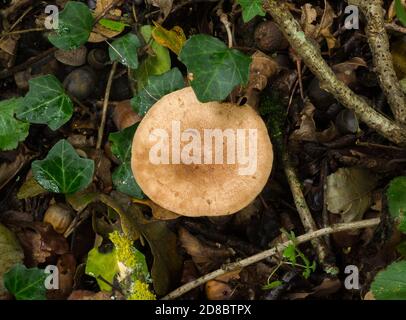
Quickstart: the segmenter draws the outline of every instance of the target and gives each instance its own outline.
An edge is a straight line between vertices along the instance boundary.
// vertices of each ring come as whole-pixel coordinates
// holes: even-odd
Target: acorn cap
[[[180,215],[195,217],[200,216],[216,216],[232,214],[242,209],[254,200],[264,187],[271,173],[273,160],[273,151],[266,125],[258,114],[249,106],[241,107],[235,104],[214,102],[206,103],[199,102],[192,88],[188,87],[165,96],[158,101],[148,112],[138,127],[133,141],[131,166],[134,176],[137,182],[146,195],[153,201],[162,207]],[[257,129],[257,140],[256,170],[248,175],[241,175],[240,169],[248,167],[238,163],[238,155],[233,164],[227,164],[228,159],[226,154],[228,139],[224,139],[223,164],[204,164],[204,133],[206,129],[234,130],[245,129],[245,153],[248,157],[248,148],[252,141],[248,140],[248,129]],[[169,164],[153,164],[149,157],[150,151],[157,142],[150,139],[150,134],[156,129],[164,129],[168,134],[168,142],[172,141],[172,121],[180,121],[180,133],[188,129],[195,129],[199,132],[201,140],[201,157],[203,164],[173,164],[172,157],[172,144],[169,142]],[[191,142],[187,138],[185,142],[180,142],[180,151]],[[198,136],[195,131],[194,136]]]

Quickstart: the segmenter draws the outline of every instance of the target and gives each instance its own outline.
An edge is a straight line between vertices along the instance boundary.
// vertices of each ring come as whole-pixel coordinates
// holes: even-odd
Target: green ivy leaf
[[[150,44],[152,50],[155,55],[148,55],[148,57],[142,61],[137,71],[136,72],[136,76],[138,84],[138,89],[142,89],[146,83],[148,78],[153,75],[159,75],[165,73],[171,69],[171,60],[169,50],[165,47],[156,42],[152,37],[152,32],[156,29],[149,25],[145,25],[140,28],[140,32],[144,38],[146,43]]]
[[[137,183],[133,175],[130,162],[126,162],[121,165],[113,172],[112,177],[113,184],[116,190],[132,197],[139,199],[144,199],[145,196],[142,190]]]
[[[37,124],[46,124],[53,130],[57,130],[68,121],[69,121],[73,113],[73,104],[69,97],[65,92],[59,80],[54,75],[47,75],[34,78],[29,81],[29,91],[17,108],[16,113],[18,119]]]
[[[388,205],[390,214],[393,218],[398,220],[399,224],[399,230],[406,233],[406,176],[401,176],[403,177],[398,177],[392,180],[387,191]]]
[[[92,181],[94,170],[94,161],[89,159],[84,159],[79,156],[67,140],[60,140],[49,152],[45,159],[40,161],[39,160],[32,162],[32,167],[33,175],[36,180],[42,187],[51,192],[69,194],[80,191],[87,187]]]
[[[378,273],[375,278],[371,285],[371,289],[374,296],[377,300],[406,300],[406,261],[401,261],[390,264],[385,270]]]
[[[220,101],[225,99],[238,84],[247,84],[249,77],[249,70],[251,58],[242,53],[237,50],[228,48],[223,42],[216,38],[206,35],[200,34],[191,37],[184,46],[179,56],[180,60],[187,66],[189,73],[192,73],[193,77],[191,84],[198,98],[201,102]]]
[[[20,98],[18,99],[11,99],[3,101],[0,101],[0,150],[11,150],[16,148],[19,142],[24,140],[28,135],[29,127],[29,123],[24,122],[17,120],[14,116],[15,111],[18,105],[21,104],[22,99]]]
[[[114,41],[113,41],[109,48],[109,56],[112,61],[118,61],[124,65],[132,69],[138,69],[138,59],[137,50],[141,45],[140,41],[136,35],[130,33]]]
[[[100,277],[112,284],[115,276],[118,271],[118,264],[117,257],[115,249],[107,253],[101,253],[98,248],[94,248],[89,251],[86,264],[85,273],[95,278],[101,290],[104,291],[111,292],[112,288],[109,284],[102,280]]]
[[[43,270],[36,268],[27,269],[23,264],[17,264],[4,275],[4,285],[9,292],[15,296],[16,300],[46,300],[46,292],[45,283],[46,275]]]
[[[242,9],[243,21],[246,23],[253,19],[254,17],[259,16],[265,16],[265,12],[262,6],[263,2],[263,0],[237,0],[237,1],[240,5]]]
[[[184,87],[184,82],[183,77],[181,73],[178,68],[174,68],[169,71],[163,74],[156,76],[150,76],[148,79],[146,84],[142,90],[131,100],[131,104],[134,109],[138,114],[142,116],[146,114],[153,104],[155,104],[159,99],[168,94]]]
[[[122,162],[126,162],[131,160],[131,153],[132,143],[138,124],[135,124],[118,132],[110,133],[109,138],[111,145],[111,150],[114,155]]]
[[[63,11],[59,15],[59,22],[58,29],[48,37],[49,41],[56,47],[63,50],[72,50],[77,48],[84,44],[88,41],[91,32],[93,28],[94,19],[89,8],[83,3],[75,1],[69,1],[65,6]]]
[[[405,26],[406,26],[406,10],[404,6],[403,5],[401,0],[395,0],[395,6],[397,17],[401,23]]]

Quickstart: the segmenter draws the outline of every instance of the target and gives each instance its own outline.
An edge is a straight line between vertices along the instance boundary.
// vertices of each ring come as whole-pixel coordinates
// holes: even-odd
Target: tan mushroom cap
[[[273,160],[273,150],[266,126],[260,116],[249,106],[241,107],[235,104],[214,102],[202,103],[198,101],[192,88],[188,87],[165,96],[152,107],[141,122],[136,132],[133,142],[131,164],[135,179],[146,195],[157,204],[166,209],[181,215],[194,217],[199,216],[216,216],[232,214],[242,209],[254,200],[264,187],[271,173]],[[227,158],[226,154],[228,139],[223,140],[223,154],[224,164],[204,164],[204,132],[208,129],[233,130],[246,129],[245,149],[247,157],[249,149],[248,129],[257,129],[257,170],[250,175],[241,175],[239,169],[247,166],[241,165],[237,156],[234,164],[227,164]],[[150,150],[158,142],[150,139],[150,134],[156,129],[164,129],[168,133],[169,143],[172,141],[172,121],[180,121],[180,133],[188,129],[196,129],[200,133],[202,144],[202,164],[175,164],[171,161],[167,164],[154,164],[149,160]],[[191,141],[180,142],[180,150]],[[172,158],[172,145],[169,144],[170,161]]]

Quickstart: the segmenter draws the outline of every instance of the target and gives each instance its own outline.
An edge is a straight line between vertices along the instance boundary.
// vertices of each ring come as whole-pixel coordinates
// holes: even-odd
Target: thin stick
[[[318,229],[307,204],[302,190],[301,185],[294,168],[289,158],[288,152],[284,150],[282,153],[282,159],[286,176],[289,183],[296,207],[301,220],[306,232],[313,232]],[[323,239],[315,238],[312,242],[312,244],[315,249],[320,263],[325,271],[330,274],[335,274],[338,272],[337,267],[332,264],[327,262],[328,253],[328,249]]]
[[[231,24],[228,19],[228,16],[220,10],[219,9],[218,15],[219,13],[220,20],[224,26],[226,30],[228,38],[228,47],[231,48],[233,47],[233,37],[231,29]]]
[[[104,97],[102,114],[101,123],[98,132],[98,138],[96,148],[100,149],[102,144],[104,132],[106,121],[108,107],[111,88],[114,76],[117,66],[117,62],[115,61],[112,66],[110,74],[108,80],[105,93],[105,97]]]
[[[12,31],[3,33],[0,35],[1,37],[5,37],[7,36],[21,34],[33,32],[40,32],[48,30],[44,28],[31,28],[33,29],[28,29]]]
[[[3,79],[11,76],[20,71],[22,71],[26,69],[41,60],[54,53],[57,49],[56,47],[53,47],[41,53],[36,56],[29,59],[23,63],[14,67],[0,71],[0,79]]]
[[[168,300],[177,298],[189,291],[205,283],[229,272],[243,268],[258,262],[274,255],[279,252],[283,251],[285,248],[294,243],[291,241],[287,241],[272,248],[239,261],[225,265],[220,269],[214,271],[188,283],[180,287],[162,298],[162,300]],[[338,224],[299,236],[295,240],[295,244],[298,245],[326,235],[350,230],[354,230],[372,227],[377,225],[381,222],[379,218],[364,220],[356,222]]]
[[[406,131],[404,127],[389,119],[383,114],[376,110],[367,103],[366,100],[355,94],[346,84],[339,80],[322,56],[319,48],[309,40],[303,31],[299,23],[292,15],[281,0],[264,0],[264,8],[273,18],[295,51],[318,79],[322,88],[330,93],[344,106],[349,109],[354,110],[358,117],[362,121],[392,142],[402,145],[406,145]]]
[[[366,31],[368,40],[373,56],[374,65],[382,90],[387,98],[390,107],[397,121],[405,126],[406,122],[406,99],[395,71],[391,53],[389,39],[385,27],[385,14],[382,0],[348,0],[348,4],[358,5],[366,17],[367,24]]]

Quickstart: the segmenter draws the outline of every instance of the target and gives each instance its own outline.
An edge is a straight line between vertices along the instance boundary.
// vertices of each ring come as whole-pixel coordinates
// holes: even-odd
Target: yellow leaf
[[[156,22],[154,22],[155,27],[152,33],[152,36],[156,42],[163,46],[168,48],[174,52],[178,56],[183,46],[186,41],[186,37],[184,32],[182,28],[178,26],[173,27],[170,31],[166,29]]]

